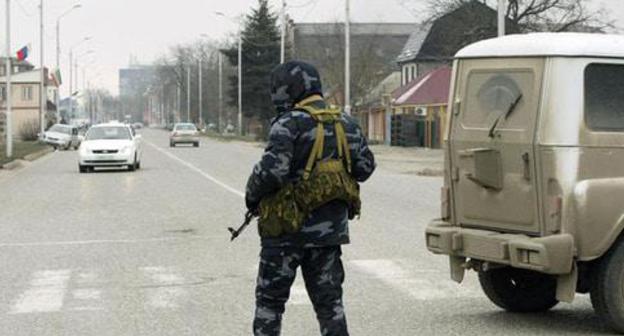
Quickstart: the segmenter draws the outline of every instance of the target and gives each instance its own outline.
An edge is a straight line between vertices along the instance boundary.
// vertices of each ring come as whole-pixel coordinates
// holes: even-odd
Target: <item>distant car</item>
[[[79,133],[79,128],[75,126],[66,125],[62,124],[55,124],[46,131],[43,136],[43,141],[48,144],[56,148],[61,148],[67,150],[71,148],[78,149],[83,139],[83,138]]]
[[[199,134],[197,129],[194,124],[190,123],[178,123],[174,125],[174,126],[172,131],[170,135],[170,147],[174,147],[178,144],[193,144],[194,147],[199,147]]]
[[[141,129],[145,126],[141,123],[139,122],[135,122],[137,123],[132,124],[135,129]]]
[[[87,133],[79,149],[79,172],[84,173],[93,170],[94,167],[121,167],[126,166],[130,172],[140,168],[142,151],[141,140],[141,135],[135,133],[134,129],[128,125],[119,123],[109,123],[92,126]]]

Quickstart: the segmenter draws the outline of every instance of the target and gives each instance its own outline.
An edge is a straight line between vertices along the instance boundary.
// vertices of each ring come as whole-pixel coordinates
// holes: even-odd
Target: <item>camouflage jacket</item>
[[[277,117],[272,123],[268,144],[260,162],[256,164],[251,175],[248,180],[246,191],[246,200],[248,204],[258,204],[262,198],[275,192],[288,183],[295,183],[302,179],[304,169],[316,137],[315,132],[317,123],[306,111],[292,110]],[[262,238],[262,246],[294,246],[313,247],[345,244],[349,243],[348,217],[347,205],[342,201],[333,201],[315,210],[304,223],[300,232],[275,238]],[[352,161],[352,175],[359,183],[369,179],[375,168],[374,157],[360,128],[355,120],[343,113],[343,122],[350,149]],[[332,126],[325,126],[324,156],[337,158],[336,140]],[[310,104],[317,108],[325,108],[325,102],[317,101]]]

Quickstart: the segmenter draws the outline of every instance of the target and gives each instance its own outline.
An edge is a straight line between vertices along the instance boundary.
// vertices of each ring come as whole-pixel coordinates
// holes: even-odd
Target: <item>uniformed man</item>
[[[360,207],[358,182],[366,181],[375,169],[374,157],[356,121],[338,110],[334,110],[324,101],[319,73],[312,65],[297,60],[278,65],[271,74],[271,98],[278,112],[270,129],[268,144],[260,162],[256,164],[247,184],[246,201],[248,209],[259,216],[259,231],[261,238],[260,262],[256,291],[256,307],[253,328],[254,335],[280,335],[282,317],[297,268],[301,267],[305,285],[318,319],[321,335],[329,336],[348,335],[342,295],[344,272],[341,256],[341,245],[349,243],[348,220],[359,214]]]

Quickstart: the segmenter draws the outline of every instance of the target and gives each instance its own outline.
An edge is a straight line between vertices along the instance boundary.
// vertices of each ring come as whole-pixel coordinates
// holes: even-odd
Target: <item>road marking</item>
[[[144,141],[145,143],[174,160],[192,170],[214,183],[236,195],[243,198],[246,197],[244,193],[222,182],[211,175],[203,171],[199,168],[192,164],[174,155],[168,151],[163,149],[152,143],[148,141]]]
[[[396,260],[380,259],[372,260],[350,260],[349,264],[366,274],[370,275],[382,281],[392,287],[406,293],[415,299],[423,301],[440,299],[461,298],[481,298],[483,295],[476,284],[468,278],[464,283],[460,285],[448,279],[448,274],[435,269],[418,270],[417,272],[413,273],[406,271]]]
[[[97,240],[62,241],[33,242],[11,243],[0,243],[0,248],[7,247],[32,247],[55,246],[78,245],[116,244],[123,244],[146,243],[158,242],[177,241],[181,241],[193,239],[203,239],[222,238],[222,236],[196,235],[198,236],[178,237],[164,237],[154,238],[132,239],[119,239]]]
[[[33,274],[33,278],[30,283],[30,288],[23,293],[12,309],[10,313],[17,314],[39,312],[53,312],[58,311],[62,308],[68,282],[71,274],[70,270],[65,269],[61,270],[54,270],[38,271]]]
[[[187,290],[181,287],[184,284],[185,280],[182,276],[165,267],[142,267],[141,269],[146,277],[155,283],[155,287],[147,289],[148,305],[157,308],[178,308],[178,301],[187,294]]]
[[[72,291],[72,295],[74,299],[79,300],[99,300],[101,296],[101,290],[93,288],[84,288],[80,289],[76,289]]]

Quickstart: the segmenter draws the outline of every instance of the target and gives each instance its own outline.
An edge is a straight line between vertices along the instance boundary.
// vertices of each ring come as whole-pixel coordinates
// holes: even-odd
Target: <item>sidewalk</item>
[[[411,147],[410,148],[402,147],[394,147],[383,145],[371,145],[370,147],[374,154],[379,168],[402,174],[406,174],[424,176],[443,176],[444,157],[443,150],[439,149],[431,149]]]
[[[48,145],[35,141],[14,141],[13,154],[12,158],[8,158],[5,156],[6,152],[6,148],[4,144],[0,144],[0,170],[3,165],[16,160],[22,160],[31,161],[37,158],[40,153],[46,153],[51,151],[51,149]]]

